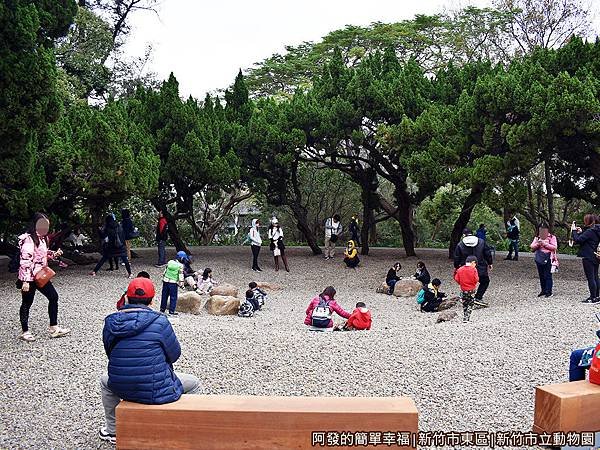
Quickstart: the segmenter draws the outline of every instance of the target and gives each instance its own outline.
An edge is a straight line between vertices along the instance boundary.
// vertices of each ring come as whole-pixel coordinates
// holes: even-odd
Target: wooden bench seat
[[[579,381],[536,387],[534,422],[533,431],[537,433],[569,432],[600,431],[600,386],[584,381]]]
[[[162,405],[146,405],[122,401],[116,410],[117,436],[117,448],[122,450],[137,449],[200,449],[205,450],[224,449],[314,449],[312,432],[403,432],[418,433],[418,413],[413,400],[405,397],[386,397],[372,398],[350,397],[287,397],[183,395],[179,401]],[[395,442],[394,448],[399,448]]]

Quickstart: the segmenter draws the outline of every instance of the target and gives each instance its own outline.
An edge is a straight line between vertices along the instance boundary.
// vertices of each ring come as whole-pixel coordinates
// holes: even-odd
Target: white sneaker
[[[61,327],[59,326],[54,326],[56,327],[52,327],[49,329],[50,337],[52,338],[56,338],[64,336],[70,333],[71,331],[70,329]]]
[[[30,332],[28,331],[26,331],[19,336],[19,340],[20,339],[27,342],[32,342],[36,340],[35,336]]]
[[[101,440],[109,442],[113,444],[116,444],[116,436],[117,435],[108,433],[106,427],[102,427],[99,431],[99,436]]]

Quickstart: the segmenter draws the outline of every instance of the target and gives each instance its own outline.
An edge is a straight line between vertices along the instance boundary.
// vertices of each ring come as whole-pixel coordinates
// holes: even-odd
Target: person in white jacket
[[[327,219],[325,223],[325,244],[326,250],[325,259],[331,259],[334,254],[335,244],[339,238],[342,232],[342,228],[340,216],[336,214],[332,217]]]
[[[252,270],[257,271],[262,271],[258,264],[258,257],[261,249],[262,241],[259,230],[260,224],[258,219],[253,219],[252,224],[248,236],[251,244],[251,248],[253,257]]]
[[[268,230],[268,237],[270,241],[270,250],[273,252],[275,265],[275,270],[279,272],[279,257],[280,255],[284,265],[285,269],[288,273],[290,271],[288,266],[287,259],[285,252],[285,246],[283,240],[284,235],[283,230],[280,225],[277,218],[273,217],[271,220],[271,224]]]

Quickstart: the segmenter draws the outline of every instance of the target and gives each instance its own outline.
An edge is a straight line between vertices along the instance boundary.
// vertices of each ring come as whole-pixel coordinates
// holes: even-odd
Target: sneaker
[[[474,305],[480,308],[485,308],[489,306],[488,302],[486,302],[482,300],[475,299],[474,301]]]
[[[537,296],[538,298],[542,297],[546,295],[544,292],[540,292]]]
[[[331,258],[329,256],[325,256],[324,259],[327,260]]]
[[[259,268],[257,268],[256,270],[257,272],[261,272],[263,271]]]
[[[589,298],[583,301],[582,302],[582,303],[587,304],[595,304],[600,302],[600,298],[595,298],[593,299]]]
[[[173,312],[169,312],[169,316],[178,316],[179,314],[175,311]]]
[[[24,332],[19,336],[19,340],[20,339],[27,342],[32,342],[36,340],[35,336],[30,332],[28,331]]]
[[[508,256],[503,259],[505,260],[512,260],[513,258],[509,256]]]
[[[549,298],[553,296],[553,293],[548,293],[544,295],[546,296],[544,297]]]
[[[56,327],[51,327],[49,330],[50,336],[51,338],[55,338],[62,337],[69,334],[71,331],[70,329],[61,327],[59,326],[54,326]]]
[[[97,276],[96,275],[96,272],[92,271],[88,274],[93,277]]]
[[[514,257],[513,260],[514,261],[518,261],[519,260],[518,257]]]
[[[116,444],[116,436],[117,435],[108,433],[106,427],[102,427],[99,431],[99,436],[101,440],[109,442],[113,444]]]

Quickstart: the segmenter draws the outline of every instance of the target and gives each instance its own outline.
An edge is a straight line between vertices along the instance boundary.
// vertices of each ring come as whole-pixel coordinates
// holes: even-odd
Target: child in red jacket
[[[463,322],[468,322],[474,305],[474,295],[479,279],[477,268],[476,269],[478,260],[475,256],[467,256],[465,265],[456,270],[454,277],[455,281],[459,284],[461,291],[460,297],[462,301],[464,315]]]
[[[372,322],[371,312],[366,308],[365,302],[357,302],[356,307],[348,319],[344,327],[345,330],[370,330]]]

